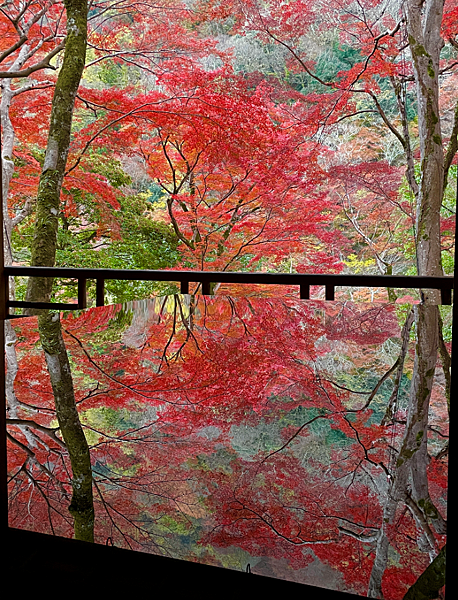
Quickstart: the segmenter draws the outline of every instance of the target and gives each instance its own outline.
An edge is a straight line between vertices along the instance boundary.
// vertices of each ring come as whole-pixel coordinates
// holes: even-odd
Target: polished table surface
[[[9,430],[10,526],[72,538],[74,524],[68,509],[72,491],[70,459],[58,427],[50,376],[56,373],[59,354],[68,356],[75,401],[90,450],[94,484],[95,538],[97,542],[296,581],[365,595],[390,487],[396,471],[406,423],[415,344],[413,333],[403,335],[402,327],[411,309],[411,305],[308,301],[279,298],[243,298],[178,295],[46,317],[62,332],[63,345],[45,337],[55,335],[34,317],[15,320],[17,375],[7,380]],[[411,512],[400,503],[390,533],[390,549],[384,575],[385,598],[399,599],[429,563],[431,553]],[[448,419],[444,379],[438,368],[432,393],[428,437],[430,495],[439,511],[446,515],[446,442]],[[443,545],[446,536],[434,533],[437,549]],[[42,343],[54,357],[46,362]],[[398,369],[405,339],[403,369]]]

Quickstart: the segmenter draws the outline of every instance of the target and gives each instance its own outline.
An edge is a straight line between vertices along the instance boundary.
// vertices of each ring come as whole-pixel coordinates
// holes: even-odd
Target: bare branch
[[[395,94],[401,119],[403,131],[403,137],[404,141],[403,146],[405,152],[407,164],[406,174],[407,180],[415,198],[417,198],[419,189],[415,176],[413,153],[410,140],[410,135],[408,127],[408,123],[406,107],[406,101],[405,94],[402,94],[402,86],[401,82],[397,81],[392,77],[391,81]]]
[[[30,76],[33,73],[39,70],[45,69],[49,69],[56,70],[56,67],[50,64],[50,60],[60,52],[65,46],[65,40],[59,44],[45,57],[40,61],[34,65],[22,70],[16,71],[0,71],[0,78],[22,78]]]
[[[24,44],[27,40],[28,39],[26,35],[22,35],[16,43],[6,50],[0,55],[0,64],[6,58],[13,53]]]
[[[49,80],[41,81],[37,81],[35,80],[31,82],[16,89],[11,92],[11,97],[15,97],[25,92],[32,91],[40,89],[45,89],[53,86],[55,83]]]
[[[24,206],[20,212],[12,219],[11,220],[11,225],[13,228],[19,224],[33,212],[33,204],[31,198],[27,198],[27,199]]]
[[[449,170],[456,153],[458,149],[458,102],[456,103],[454,114],[454,122],[450,139],[449,143],[444,160],[444,190],[447,184]]]
[[[56,436],[56,431],[60,428],[49,428],[45,426],[39,424],[32,420],[24,419],[10,418],[6,418],[7,425],[18,425],[25,426],[29,428],[35,429],[44,433],[53,439],[58,445],[64,449],[66,449],[66,446],[64,442]]]

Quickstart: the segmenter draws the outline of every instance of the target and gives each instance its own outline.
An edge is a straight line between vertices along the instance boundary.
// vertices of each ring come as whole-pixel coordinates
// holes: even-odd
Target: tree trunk
[[[52,267],[55,263],[58,221],[60,209],[60,194],[68,156],[75,99],[85,64],[87,33],[87,0],[65,0],[67,20],[67,35],[63,62],[59,72],[53,98],[47,146],[38,189],[36,218],[31,251],[31,265]],[[59,315],[53,315],[48,312],[38,311],[40,339],[45,355],[54,395],[57,416],[61,432],[69,452],[73,476],[73,494],[69,509],[74,518],[75,538],[91,542],[94,540],[94,516],[91,463],[88,445],[81,426],[76,406],[69,362],[62,334]],[[49,302],[52,290],[52,278],[35,278],[29,278],[26,300]],[[29,310],[29,315],[37,311]]]
[[[389,541],[388,530],[393,525],[398,504],[404,501],[411,509],[420,531],[419,546],[430,554],[431,560],[436,556],[435,539],[429,527],[430,522],[438,533],[445,533],[445,522],[430,499],[426,471],[428,462],[427,445],[427,433],[429,406],[438,353],[439,339],[439,313],[437,305],[440,301],[439,292],[430,290],[422,290],[422,304],[415,307],[416,351],[410,394],[406,428],[385,504],[382,524],[377,544],[376,553],[367,596],[383,598],[382,579],[388,560]],[[406,23],[409,43],[413,63],[417,97],[420,144],[421,178],[416,195],[416,245],[418,274],[432,276],[443,275],[441,260],[440,211],[444,190],[444,160],[439,112],[439,56],[443,43],[440,33],[443,9],[443,0],[407,0],[405,4]]]
[[[441,261],[440,210],[443,197],[444,171],[444,157],[439,109],[439,60],[440,52],[444,44],[440,34],[443,10],[443,0],[407,0],[406,6],[407,30],[410,50],[412,55],[417,96],[418,121],[420,142],[421,179],[417,197],[416,226],[416,243],[418,275],[443,276]],[[437,301],[438,292],[429,292],[425,299],[432,296]]]
[[[414,516],[421,534],[422,546],[434,559],[436,551],[430,532],[428,522],[432,523],[437,532],[445,533],[445,523],[430,499],[426,472],[428,463],[427,444],[427,432],[430,397],[437,359],[438,333],[438,307],[433,305],[420,305],[414,307],[417,332],[416,354],[410,392],[407,422],[392,481],[388,492],[383,514],[383,521],[377,542],[376,555],[370,579],[368,597],[383,598],[382,587],[382,579],[387,563],[390,542],[388,532],[394,522],[398,503],[409,499],[418,508]]]
[[[60,208],[60,196],[70,143],[71,128],[75,99],[85,64],[87,33],[87,0],[65,0],[67,19],[67,36],[63,61],[57,80],[53,98],[48,139],[45,158],[40,178],[37,200],[37,210],[31,252],[31,266],[54,266],[56,249],[58,220]],[[26,301],[49,301],[52,289],[53,278],[35,278],[29,278]]]

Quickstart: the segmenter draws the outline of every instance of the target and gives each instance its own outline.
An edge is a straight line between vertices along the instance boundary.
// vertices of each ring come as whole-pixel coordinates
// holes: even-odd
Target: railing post
[[[310,299],[310,286],[307,284],[301,284],[300,287],[300,299],[306,299],[306,300]]]
[[[9,277],[2,268],[0,276],[0,292],[1,296],[0,301],[0,319],[4,319],[8,318],[9,314],[9,310],[8,306],[9,300]]]
[[[211,282],[209,281],[203,281],[202,284],[202,294],[205,295],[211,295]]]
[[[189,294],[189,281],[185,280],[181,280],[180,285],[180,293],[183,294]]]
[[[97,307],[102,306],[104,306],[104,300],[105,302],[104,293],[104,281],[106,281],[102,278],[97,278],[96,281],[96,305]]]
[[[325,294],[326,300],[331,301],[333,301],[335,298],[335,294],[334,285],[330,284],[327,284],[325,287]]]
[[[452,298],[451,289],[446,289],[444,288],[440,290],[441,294],[441,301],[442,305],[451,305],[452,303]]]
[[[87,306],[87,293],[86,286],[87,280],[84,278],[79,278],[78,281],[78,309],[85,309]]]

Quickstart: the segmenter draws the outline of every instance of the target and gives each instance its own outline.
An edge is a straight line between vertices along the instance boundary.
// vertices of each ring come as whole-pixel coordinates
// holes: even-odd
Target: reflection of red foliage
[[[375,423],[371,406],[363,408],[365,395],[352,396],[351,384],[343,385],[321,364],[336,348],[359,369],[364,364],[382,374],[388,367],[377,353],[376,344],[400,334],[393,308],[283,299],[184,297],[177,296],[136,303],[134,311],[117,306],[92,309],[63,319],[63,330],[72,365],[79,410],[90,441],[96,487],[97,539],[116,538],[118,544],[202,560],[204,549],[195,553],[177,543],[177,526],[202,547],[227,548],[235,546],[252,555],[286,559],[293,569],[307,566],[315,557],[341,571],[347,588],[364,594],[372,564],[372,552],[382,513],[383,493],[393,440],[390,428]],[[66,508],[70,491],[69,466],[65,451],[42,430],[33,430],[40,444],[33,448],[22,431],[11,425],[10,430],[17,442],[29,446],[33,459],[25,448],[12,443],[9,453],[11,520],[12,525],[71,535],[71,524]],[[51,389],[37,341],[34,317],[16,322],[20,363],[16,392],[26,415],[47,428],[55,425]],[[400,560],[387,571],[386,584],[396,599],[425,566],[425,556],[416,548],[416,528],[410,515],[400,512],[398,522],[389,535]],[[430,463],[432,494],[440,505],[446,488],[444,465],[439,459]],[[243,450],[243,435],[256,435],[258,429],[268,437]]]
[[[368,308],[363,304],[353,304],[338,306],[335,316],[331,316],[328,321],[327,332],[327,338],[331,340],[351,340],[360,345],[378,345],[384,341],[389,337],[394,337],[399,335],[399,324],[393,306],[387,305],[381,305]]]

